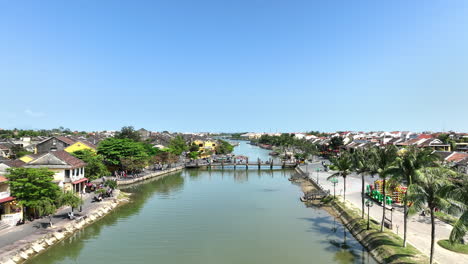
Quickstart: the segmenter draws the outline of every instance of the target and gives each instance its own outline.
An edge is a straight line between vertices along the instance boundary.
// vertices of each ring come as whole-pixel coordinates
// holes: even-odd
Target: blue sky
[[[468,131],[468,0],[441,1],[406,0],[380,1],[243,0],[227,1],[204,0],[132,1],[12,1],[0,0],[0,128],[50,128],[62,126],[78,130],[108,130],[127,125],[155,130],[186,131],[294,131],[317,130],[325,131],[346,130],[449,130]]]

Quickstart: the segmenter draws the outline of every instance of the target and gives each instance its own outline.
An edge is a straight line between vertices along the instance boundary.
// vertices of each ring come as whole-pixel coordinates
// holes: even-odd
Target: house
[[[456,163],[454,167],[457,171],[461,173],[468,174],[468,157],[456,162]]]
[[[47,153],[53,151],[58,151],[63,150],[68,147],[72,145],[77,141],[69,137],[61,136],[55,136],[46,139],[40,142],[36,145],[36,149],[35,153]]]
[[[451,149],[450,145],[448,144],[444,144],[441,140],[433,138],[429,138],[425,136],[420,137],[422,138],[417,138],[411,139],[407,141],[396,143],[395,145],[400,147],[404,147],[413,145],[418,147],[419,148],[428,148],[432,149],[436,151],[450,151]]]
[[[5,142],[1,142],[0,145],[0,157],[7,158],[9,158],[13,153],[12,149],[10,148],[12,147],[11,144]]]
[[[9,172],[7,171],[9,168],[20,167],[24,165],[25,164],[23,161],[19,160],[5,160],[0,162],[0,174],[5,175]]]
[[[89,150],[95,152],[97,151],[97,147],[95,145],[88,141],[84,140],[77,140],[76,142],[69,146],[64,149],[66,152],[70,153],[81,150]]]
[[[28,168],[47,168],[55,173],[54,176],[54,181],[62,188],[67,191],[72,190],[76,192],[83,190],[85,184],[88,179],[85,176],[85,172],[84,167],[87,166],[85,162],[73,156],[67,152],[63,150],[59,151],[53,151],[46,153],[41,154],[35,159],[23,165],[23,167]]]
[[[63,136],[54,136],[56,137],[51,137],[44,140],[36,145],[36,149],[35,153],[45,153],[53,151],[57,151],[64,150],[70,153],[75,151],[88,149],[95,152],[97,148],[95,145],[88,141],[84,140],[79,140],[74,138]]]
[[[21,221],[23,216],[22,212],[22,208],[17,202],[14,197],[11,196],[8,180],[4,175],[0,175],[0,230],[3,227],[14,226],[20,219]]]

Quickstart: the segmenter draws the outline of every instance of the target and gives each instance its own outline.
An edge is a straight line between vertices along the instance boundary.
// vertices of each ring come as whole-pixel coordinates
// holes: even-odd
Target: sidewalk
[[[407,236],[408,242],[425,254],[430,255],[431,230],[430,217],[413,216],[408,219]],[[450,251],[438,246],[437,241],[443,239],[448,239],[452,228],[450,225],[436,219],[436,234],[434,260],[440,263],[446,263],[457,264],[468,263],[468,255],[463,254]],[[326,190],[330,190],[330,194],[333,194],[333,184],[326,178],[334,173],[328,172],[324,172],[321,163],[318,162],[301,166],[302,171],[309,173],[309,178],[316,182],[318,174],[318,183]],[[355,174],[346,177],[346,200],[350,202],[357,208],[361,209],[361,177]],[[403,212],[400,210],[393,210],[393,232],[403,238]],[[382,207],[374,202],[374,206],[370,208],[370,216],[378,222],[382,219]],[[338,177],[339,182],[336,186],[336,196],[342,195],[343,191],[343,179]],[[372,184],[378,177],[374,177],[366,176],[366,184]],[[390,217],[390,210],[385,213]],[[317,167],[322,171],[316,172]]]

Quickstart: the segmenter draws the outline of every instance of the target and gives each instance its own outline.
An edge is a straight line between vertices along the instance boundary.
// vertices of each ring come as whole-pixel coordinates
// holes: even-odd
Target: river
[[[258,170],[254,168],[238,170],[187,170],[172,174],[124,189],[124,191],[132,193],[132,202],[120,207],[99,221],[60,243],[28,262],[41,264],[58,263],[162,263],[166,264],[177,263],[244,263],[273,264],[295,263],[376,263],[362,247],[337,220],[320,208],[307,208],[299,201],[300,187],[287,180],[293,170]],[[268,160],[268,151],[242,142],[235,149],[235,153],[245,155],[252,159]]]

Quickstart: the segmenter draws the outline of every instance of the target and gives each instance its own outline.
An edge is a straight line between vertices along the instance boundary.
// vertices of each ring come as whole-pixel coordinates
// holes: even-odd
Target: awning
[[[11,196],[9,196],[9,197],[1,199],[0,200],[0,204],[3,203],[11,201],[13,201],[15,198]]]
[[[72,184],[76,184],[89,180],[86,178],[82,178],[82,179],[72,182]]]

